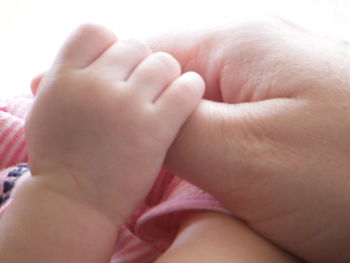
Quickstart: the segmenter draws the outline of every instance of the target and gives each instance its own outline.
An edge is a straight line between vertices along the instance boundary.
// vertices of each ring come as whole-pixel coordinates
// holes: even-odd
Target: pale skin
[[[117,40],[114,34],[100,27],[86,25],[74,32],[61,49],[53,65],[41,83],[31,112],[26,125],[29,158],[32,176],[18,186],[14,194],[11,204],[1,219],[0,230],[0,262],[107,262],[113,251],[118,229],[140,201],[144,199],[160,169],[167,150],[181,126],[200,101],[204,88],[204,82],[198,74],[192,73],[181,74],[180,66],[176,60],[166,53],[152,53],[146,45],[136,40]],[[185,88],[188,96],[182,96]]]
[[[36,99],[26,127],[29,155],[32,175],[27,174],[16,187],[10,205],[0,219],[0,262],[14,262],[39,263],[74,262],[97,263],[108,262],[114,250],[117,230],[134,208],[147,194],[162,164],[166,153],[180,128],[198,104],[204,91],[204,82],[198,74],[192,73],[181,74],[180,66],[174,58],[165,53],[152,53],[145,44],[134,40],[117,40],[114,34],[101,27],[86,25],[74,32],[64,45],[48,73],[32,82]],[[169,250],[157,262],[174,262],[175,257],[189,263],[195,260],[202,262],[212,262],[220,257],[221,262],[293,262],[297,261],[267,241],[257,235],[242,223],[227,216],[211,212],[194,213],[182,223],[178,236]],[[210,239],[216,242],[202,242]],[[133,196],[125,195],[132,191]],[[132,120],[132,125],[127,125]]]
[[[186,220],[182,224],[178,234],[172,245],[155,263],[175,263],[182,262],[186,263],[199,262],[210,263],[214,262],[227,263],[301,263],[302,261],[292,256],[261,237],[239,220],[220,213],[212,212],[199,212],[192,215]]]
[[[263,20],[187,33],[162,36],[149,41],[153,50],[169,52],[178,59],[185,70],[194,70],[203,76],[207,85],[205,98],[212,100],[202,102],[181,131],[168,153],[166,160],[167,167],[191,182],[211,193],[257,232],[285,249],[309,262],[324,263],[328,262],[343,263],[350,262],[350,176],[350,135],[350,52],[349,43],[340,39],[322,37],[278,18],[270,18]]]

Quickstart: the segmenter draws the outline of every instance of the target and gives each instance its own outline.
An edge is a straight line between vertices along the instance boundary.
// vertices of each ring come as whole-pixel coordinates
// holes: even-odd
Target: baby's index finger
[[[91,63],[98,57],[118,39],[114,34],[114,33],[105,28],[101,26],[87,24],[81,26],[71,33],[71,34],[63,45],[57,56],[55,60],[55,64],[62,64],[70,67],[77,68],[83,68],[87,66]]]

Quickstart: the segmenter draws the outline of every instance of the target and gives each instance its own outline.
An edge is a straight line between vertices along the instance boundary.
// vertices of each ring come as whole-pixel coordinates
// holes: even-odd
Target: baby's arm
[[[301,262],[292,257],[258,235],[243,223],[236,219],[224,214],[215,212],[199,212],[193,214],[184,221],[176,238],[171,246],[155,263],[173,263],[182,262],[187,263],[195,262],[210,263],[215,262],[226,263],[238,262],[242,263],[246,262],[253,263],[294,263]]]
[[[199,102],[204,91],[204,82],[196,73],[181,74],[179,63],[167,53],[152,53],[145,44],[135,40],[117,40],[114,34],[104,28],[88,25],[82,27],[71,36],[60,51],[52,67],[34,90],[36,94],[35,102],[27,120],[26,131],[30,167],[32,176],[20,184],[0,220],[0,261],[12,263],[81,263],[103,263],[108,262],[115,244],[117,230],[121,223],[146,196],[161,167],[167,150],[182,125]]]
[[[0,262],[15,263],[51,263],[62,262],[69,263],[73,262],[98,263],[108,262],[113,251],[116,237],[117,229],[121,222],[112,222],[108,220],[97,211],[88,206],[70,199],[62,195],[55,189],[55,184],[49,184],[52,177],[46,177],[45,175],[40,177],[32,177],[28,176],[24,181],[17,185],[11,199],[11,203],[0,217]],[[54,176],[60,176],[60,173]]]

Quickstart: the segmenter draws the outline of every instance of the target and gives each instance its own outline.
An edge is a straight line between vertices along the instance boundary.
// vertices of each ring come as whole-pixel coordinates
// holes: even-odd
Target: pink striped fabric
[[[183,217],[190,212],[201,210],[210,210],[229,214],[229,212],[222,207],[220,203],[207,193],[191,184],[165,171],[161,171],[151,191],[146,199],[138,208],[116,235],[118,235],[115,252],[109,263],[147,263],[152,262],[169,247],[176,235],[176,232]],[[19,163],[28,161],[24,131],[24,126],[25,118],[31,107],[33,100],[32,95],[25,95],[6,100],[0,100],[0,170]],[[0,173],[0,180],[3,178]]]
[[[28,158],[26,151],[26,144],[24,134],[24,124],[26,115],[31,105],[33,100],[32,96],[29,95],[25,96],[19,96],[9,100],[4,100],[0,101],[0,114],[1,112],[0,121],[0,168],[2,168],[10,166],[20,162],[26,162]]]

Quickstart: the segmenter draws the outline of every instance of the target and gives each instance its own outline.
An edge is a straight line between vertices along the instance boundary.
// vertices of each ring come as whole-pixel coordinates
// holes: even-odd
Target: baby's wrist
[[[2,226],[7,226],[1,228],[3,236],[8,235],[9,238],[0,238],[0,246],[6,253],[0,256],[2,262],[9,262],[8,258],[12,262],[51,262],[50,260],[55,259],[59,262],[106,262],[114,250],[116,239],[116,234],[120,224],[113,222],[94,208],[82,202],[78,199],[72,199],[72,195],[67,197],[61,188],[56,188],[54,181],[44,175],[29,177],[24,180],[15,188],[5,212],[2,218]],[[34,253],[28,246],[28,241],[34,249]],[[30,235],[28,235],[28,229],[30,229]],[[19,223],[22,227],[18,228]],[[22,251],[19,254],[15,252]]]
[[[121,225],[123,220],[117,217],[113,217],[106,211],[102,211],[100,208],[97,200],[92,201],[80,188],[76,181],[70,175],[59,173],[52,173],[36,174],[29,176],[22,181],[20,183],[14,190],[13,196],[17,195],[17,191],[24,191],[20,189],[33,189],[29,191],[41,192],[46,200],[46,196],[50,196],[52,198],[47,202],[52,202],[52,206],[57,202],[61,203],[68,207],[77,211],[77,214],[93,214],[95,219],[99,221],[104,221],[117,231]]]

